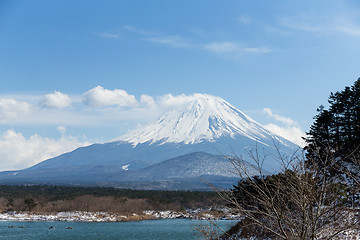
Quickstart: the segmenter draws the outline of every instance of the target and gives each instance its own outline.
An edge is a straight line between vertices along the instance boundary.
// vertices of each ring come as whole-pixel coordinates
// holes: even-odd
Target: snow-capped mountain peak
[[[194,94],[190,100],[176,109],[170,111],[164,114],[156,121],[144,127],[139,128],[129,132],[118,140],[132,143],[135,146],[140,143],[150,142],[151,143],[159,142],[161,144],[172,142],[173,143],[178,143],[182,142],[186,144],[198,143],[204,141],[214,141],[218,138],[225,136],[234,137],[237,135],[243,135],[253,140],[258,141],[270,134],[267,130],[243,113],[221,98],[205,94]]]
[[[281,169],[281,163],[271,156],[277,156],[279,150],[284,154],[292,155],[297,149],[296,145],[268,131],[237,109],[221,98],[203,94],[196,94],[179,99],[183,102],[185,98],[187,102],[175,109],[162,115],[157,121],[142,128],[131,131],[114,142],[90,145],[42,162],[27,169],[14,172],[6,172],[0,173],[0,181],[5,183],[38,184],[87,184],[101,184],[105,183],[128,188],[152,189],[173,190],[186,189],[195,190],[199,186],[204,190],[204,184],[200,178],[214,185],[225,184],[227,189],[237,183],[238,178],[230,173],[233,165],[221,155],[233,155],[244,156],[244,161],[251,161],[252,157],[248,155],[254,148],[263,151],[267,157],[263,164],[263,170],[274,173]],[[178,99],[168,104],[179,103]]]

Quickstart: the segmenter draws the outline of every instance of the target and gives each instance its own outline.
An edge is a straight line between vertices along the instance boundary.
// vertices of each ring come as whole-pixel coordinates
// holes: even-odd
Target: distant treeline
[[[0,211],[11,211],[9,210],[21,211],[27,210],[56,212],[57,211],[99,211],[122,212],[134,212],[148,209],[157,210],[162,210],[166,209],[173,210],[179,210],[187,208],[206,207],[217,205],[222,205],[222,201],[217,192],[163,191],[136,190],[115,188],[109,187],[88,187],[36,185],[26,186],[12,185],[0,185]]]

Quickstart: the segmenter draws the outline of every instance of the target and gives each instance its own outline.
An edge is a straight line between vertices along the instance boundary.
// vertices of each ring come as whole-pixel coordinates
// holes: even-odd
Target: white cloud
[[[244,53],[259,53],[257,54],[268,53],[272,51],[268,48],[264,47],[243,47],[241,44],[233,42],[223,41],[225,42],[216,42],[210,43],[205,45],[204,48],[209,51],[220,54],[231,53],[235,53],[239,54]]]
[[[174,96],[171,94],[167,94],[158,98],[158,104],[161,108],[165,108],[165,109],[179,106],[187,103],[194,99],[194,95],[187,95],[183,94]]]
[[[70,97],[66,94],[56,91],[53,92],[55,93],[45,95],[43,100],[41,101],[40,105],[47,108],[55,108],[62,109],[71,106],[72,101]]]
[[[271,109],[269,108],[265,108],[263,109],[264,113],[265,113],[269,116],[279,121],[288,125],[298,125],[297,122],[296,122],[290,118],[287,118],[273,113]]]
[[[31,106],[32,105],[27,102],[23,101],[18,101],[14,99],[8,98],[4,98],[0,99],[0,122],[5,122],[23,115],[29,114],[31,111]]]
[[[138,28],[136,28],[132,26],[124,26],[124,29],[135,34],[142,36],[144,36],[143,40],[144,40],[158,44],[165,45],[169,47],[178,48],[189,48],[190,46],[191,45],[180,36],[176,35],[165,35],[158,32],[150,31]]]
[[[344,33],[353,36],[360,36],[360,25],[358,24],[353,20],[348,17],[341,16],[336,18],[333,28],[337,31],[341,33]]]
[[[156,37],[146,38],[147,41],[150,41],[159,44],[165,45],[176,48],[187,48],[191,46],[185,41],[185,40],[178,36],[160,36]]]
[[[157,32],[148,31],[130,26],[124,26],[125,29],[133,33],[144,37],[143,40],[174,48],[200,49],[209,51],[213,53],[220,54],[234,54],[239,55],[246,54],[262,54],[271,52],[272,50],[266,47],[248,47],[243,44],[238,43],[229,41],[216,42],[204,43],[195,43],[194,41],[186,40],[187,38],[183,36],[177,35],[168,35]],[[253,21],[250,17],[246,16],[242,16],[237,19],[243,24],[248,25]]]
[[[66,127],[62,126],[58,126],[57,128],[58,132],[62,135],[64,135],[66,131]]]
[[[312,16],[312,17],[306,16],[308,17],[299,16],[284,18],[280,19],[280,25],[286,28],[305,32],[309,32],[317,34],[325,35],[332,34],[340,34],[343,36],[349,35],[354,36],[360,36],[360,25],[357,20],[357,16],[352,16],[350,15],[345,14],[341,15],[336,15],[328,16],[321,18]]]
[[[305,133],[299,127],[295,126],[280,126],[275,124],[269,123],[271,124],[266,124],[265,127],[270,130],[270,131],[291,141],[302,147],[304,146],[304,141],[301,137],[305,136]]]
[[[9,170],[15,170],[29,167],[42,161],[73,150],[79,147],[89,145],[89,143],[85,141],[78,141],[76,137],[62,135],[60,139],[54,139],[40,136],[35,134],[27,138],[20,133],[13,130],[8,130],[1,135],[0,136],[0,171]]]
[[[138,103],[133,95],[129,95],[126,91],[119,89],[111,90],[105,89],[100,86],[98,86],[94,88],[83,94],[83,102],[88,105],[94,107],[114,106],[123,107],[134,106]]]
[[[154,98],[148,95],[141,95],[140,99],[140,103],[145,106],[151,108],[156,107],[156,104]]]
[[[212,43],[205,45],[205,47],[206,49],[217,53],[224,53],[238,51],[239,47],[238,45],[232,42],[214,42],[216,43]]]
[[[301,138],[305,136],[305,134],[299,126],[299,124],[295,121],[290,118],[284,117],[277,114],[274,114],[272,110],[269,108],[264,108],[263,111],[266,115],[277,121],[278,121],[283,124],[282,126],[272,123],[266,124],[265,127],[270,130],[270,131],[283,137],[299,145],[300,146],[304,146],[304,140]]]
[[[339,25],[335,26],[338,31],[346,33],[350,35],[356,36],[360,36],[360,27],[356,26],[352,26]]]
[[[119,35],[118,34],[108,33],[97,33],[99,34],[95,34],[100,37],[114,39],[118,39],[119,37]]]
[[[298,19],[291,17],[293,18],[283,18],[280,20],[280,24],[284,27],[297,30],[311,32],[322,32],[329,29],[329,26],[321,25],[319,21],[315,21],[315,19],[312,21]]]

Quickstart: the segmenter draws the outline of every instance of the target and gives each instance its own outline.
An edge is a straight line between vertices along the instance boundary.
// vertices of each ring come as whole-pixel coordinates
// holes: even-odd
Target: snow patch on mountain
[[[275,135],[271,133],[242,112],[221,98],[205,94],[194,94],[192,99],[185,104],[181,105],[178,109],[170,111],[161,116],[158,120],[144,127],[133,130],[122,136],[119,140],[132,143],[134,147],[139,144],[148,142],[151,144],[178,143],[193,144],[205,141],[212,142],[221,137],[227,136],[234,138],[238,135],[245,136],[255,141],[265,144],[262,140],[270,135],[277,140],[281,140]]]
[[[123,166],[120,168],[126,171],[130,170],[128,169],[130,165],[131,164],[127,164]]]

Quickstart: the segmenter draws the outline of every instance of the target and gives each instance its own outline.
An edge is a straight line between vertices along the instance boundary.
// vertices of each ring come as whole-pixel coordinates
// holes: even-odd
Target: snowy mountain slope
[[[211,155],[231,155],[235,154],[243,156],[245,160],[251,161],[246,151],[256,148],[268,154],[277,155],[275,145],[285,153],[293,153],[298,146],[270,132],[221,98],[203,94],[195,94],[192,99],[178,108],[166,113],[153,123],[141,128],[129,132],[116,141],[103,144],[94,144],[90,146],[79,148],[73,151],[45,161],[26,169],[13,172],[6,172],[0,173],[0,179],[4,182],[49,183],[74,184],[90,184],[135,182],[137,178],[146,181],[157,181],[173,179],[178,179],[169,175],[169,168],[175,173],[182,173],[178,177],[186,178],[188,184],[195,179],[199,180],[199,176],[209,176],[220,181],[226,176],[215,169],[224,164],[219,156],[215,157]],[[269,157],[264,164],[265,171],[274,172],[280,170],[280,165],[275,158]],[[193,154],[202,151],[203,155]],[[216,175],[209,174],[209,169]],[[183,155],[189,156],[179,158]],[[232,177],[230,173],[227,177]]]
[[[204,141],[208,141],[212,142],[221,137],[241,135],[253,140],[262,143],[262,139],[270,135],[281,141],[279,138],[265,129],[253,120],[221,98],[203,94],[195,94],[194,99],[180,108],[166,113],[155,122],[145,127],[131,131],[119,139],[122,141],[131,143],[135,146],[140,143],[150,142],[152,144],[156,142],[160,142],[160,144],[169,143],[178,143],[182,142],[186,144],[192,144]]]
[[[188,154],[182,155],[142,169],[122,171],[120,167],[115,168],[102,165],[98,165],[91,169],[89,168],[85,171],[79,168],[65,169],[57,169],[55,173],[52,169],[37,169],[28,171],[5,172],[0,174],[0,178],[3,184],[9,183],[24,184],[43,184],[45,180],[47,184],[95,185],[125,187],[142,189],[173,190],[207,190],[211,189],[207,183],[223,188],[229,188],[238,182],[239,178],[235,172],[231,161],[222,156],[201,152],[195,152]],[[253,166],[245,162],[245,163],[252,175],[257,173]],[[5,178],[4,174],[8,175]]]
[[[134,171],[127,176],[128,180],[138,181],[161,180],[173,179],[192,178],[203,176],[217,176],[238,178],[238,175],[234,168],[232,162],[228,159],[220,155],[216,155],[203,152],[195,152],[193,153],[187,154],[164,161],[139,170]],[[247,162],[244,162],[251,175],[255,174],[257,173],[256,168]]]

